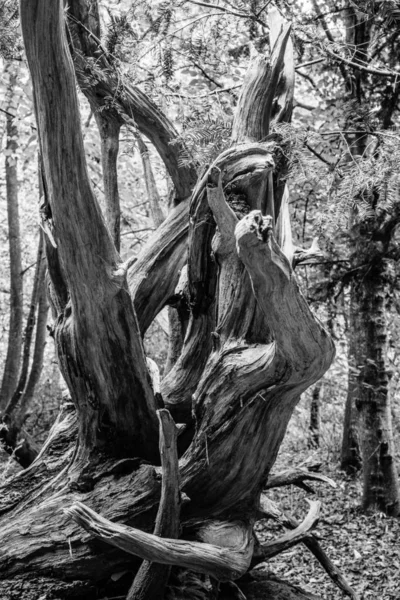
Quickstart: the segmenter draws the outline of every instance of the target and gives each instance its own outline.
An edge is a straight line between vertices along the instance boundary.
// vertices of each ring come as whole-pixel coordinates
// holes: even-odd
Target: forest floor
[[[328,476],[336,482],[337,487],[333,488],[324,483],[312,483],[315,495],[310,494],[294,486],[267,491],[268,497],[278,503],[280,507],[301,521],[310,509],[306,499],[320,500],[322,504],[321,518],[314,532],[324,550],[362,600],[400,600],[400,519],[390,518],[381,513],[366,515],[360,510],[361,486],[360,476],[352,480],[337,468],[338,458],[334,454],[290,447],[284,443],[273,472],[282,471],[295,466],[320,463],[320,472]],[[257,568],[262,571],[272,572],[281,579],[296,585],[324,600],[345,600],[346,596],[333,583],[317,561],[304,545],[298,545]],[[270,520],[262,520],[257,525],[257,534],[261,541],[278,537],[283,532],[279,525]],[[21,468],[4,453],[0,451],[0,479],[10,476]]]
[[[359,596],[360,600],[400,600],[400,518],[390,518],[381,513],[366,515],[360,509],[361,490],[361,478],[351,479],[336,467],[334,457],[305,450],[301,452],[283,448],[274,467],[274,473],[307,462],[321,462],[320,472],[332,478],[338,484],[335,489],[324,483],[311,483],[315,492],[313,496],[294,486],[268,491],[268,497],[278,503],[281,508],[300,519],[304,518],[309,508],[306,498],[312,500],[319,499],[322,504],[321,518],[314,532],[323,548]],[[336,587],[317,561],[304,545],[299,545],[279,555],[264,565],[260,565],[259,569],[272,572],[279,577],[294,584],[324,600],[341,600],[346,598],[342,591]],[[282,535],[282,529],[270,520],[261,522],[258,526],[258,535],[261,541]]]

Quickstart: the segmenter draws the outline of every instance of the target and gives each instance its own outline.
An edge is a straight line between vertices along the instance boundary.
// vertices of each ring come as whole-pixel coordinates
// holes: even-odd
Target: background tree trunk
[[[23,285],[21,251],[20,224],[19,224],[17,155],[18,145],[18,131],[11,114],[7,111],[6,120],[6,133],[7,137],[5,165],[6,173],[6,191],[10,261],[10,317],[7,352],[0,392],[0,411],[4,410],[16,387],[20,368],[20,360],[22,348],[23,313]],[[17,74],[10,67],[8,88],[11,95],[16,81]],[[6,109],[12,107],[12,100]]]
[[[360,464],[359,447],[361,451],[363,472],[363,508],[382,510],[388,514],[399,515],[400,503],[398,476],[394,462],[393,440],[389,392],[388,387],[389,376],[386,364],[386,345],[387,337],[385,307],[387,300],[387,289],[384,257],[389,246],[391,226],[385,228],[386,235],[382,236],[382,219],[375,210],[377,199],[372,209],[375,213],[374,217],[361,219],[356,210],[352,214],[351,249],[351,266],[355,274],[350,287],[349,356],[349,387],[346,411],[341,462],[347,471],[356,471]],[[352,5],[347,8],[347,42],[354,44],[353,62],[366,60],[370,41],[370,24],[358,15]],[[366,151],[368,137],[361,116],[360,123],[360,132],[355,135],[347,136],[350,158],[357,161]],[[352,96],[362,108],[366,73],[354,69],[351,74]]]
[[[323,384],[319,381],[314,387],[312,391],[310,414],[309,435],[308,444],[310,448],[320,448],[320,423],[321,419],[320,414],[321,399],[323,388]]]

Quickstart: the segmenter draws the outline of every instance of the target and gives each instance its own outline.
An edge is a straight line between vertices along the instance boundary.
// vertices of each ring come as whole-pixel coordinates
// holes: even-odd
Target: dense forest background
[[[134,115],[122,110],[119,96],[126,86],[138,86],[177,125],[181,164],[194,164],[199,174],[228,146],[235,109],[245,74],[256,53],[269,53],[268,12],[274,5],[291,24],[296,76],[293,115],[290,123],[277,123],[274,130],[286,143],[289,168],[287,179],[293,239],[291,243],[296,271],[304,295],[335,341],[337,358],[322,379],[303,394],[291,420],[278,459],[283,465],[302,466],[330,476],[339,485],[314,488],[325,504],[320,537],[329,539],[328,548],[361,597],[398,600],[400,593],[396,575],[400,566],[400,552],[395,547],[400,509],[398,470],[400,456],[399,347],[400,320],[399,249],[400,188],[399,97],[400,5],[394,1],[334,1],[192,0],[105,0],[99,3],[102,29],[101,38],[95,40],[107,57],[106,69],[118,78],[120,87],[96,113],[90,106],[84,89],[102,82],[104,65],[97,65],[95,55],[74,58],[79,80],[79,98],[83,135],[90,178],[99,204],[106,213],[105,193],[114,184],[103,177],[102,153],[104,116],[108,111],[118,115],[112,152],[117,156],[120,254],[124,261],[133,260],[165,218],[174,204],[174,192],[170,177],[154,146],[140,131]],[[54,352],[52,315],[47,302],[43,238],[52,234],[39,220],[43,195],[31,83],[20,36],[17,2],[0,1],[0,143],[3,162],[0,171],[0,365],[1,373],[0,406],[3,418],[0,478],[4,479],[33,460],[68,394]],[[327,577],[313,564],[310,578],[310,558],[294,549],[270,562],[271,569],[325,598],[340,598]],[[145,350],[163,373],[171,358],[170,340],[175,308],[164,308],[145,335]],[[290,511],[306,493],[293,486],[288,493],[274,492],[273,499]],[[68,21],[72,43],[76,36],[73,14]]]

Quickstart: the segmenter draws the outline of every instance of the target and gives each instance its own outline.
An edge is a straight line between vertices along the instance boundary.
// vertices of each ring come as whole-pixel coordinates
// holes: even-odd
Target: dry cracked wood
[[[296,468],[292,468],[277,474],[271,473],[266,484],[265,489],[269,489],[289,485],[296,485],[301,486],[306,481],[320,481],[329,484],[331,487],[336,488],[336,483],[329,477],[319,473],[314,472],[298,467]]]
[[[216,538],[221,542],[221,546],[210,543],[168,539],[149,534],[142,531],[110,522],[80,502],[76,502],[65,512],[94,536],[127,552],[141,557],[150,561],[168,565],[178,565],[199,572],[209,574],[222,581],[238,578],[246,572],[249,566],[253,551],[253,544],[251,528],[238,524],[218,522],[210,524],[205,537],[212,539]]]
[[[59,317],[55,331],[55,338],[63,374],[69,386],[74,401],[80,411],[80,449],[87,453],[95,446],[107,443],[111,449],[113,436],[125,441],[116,452],[120,452],[123,446],[128,455],[144,453],[153,460],[158,460],[158,432],[155,400],[149,383],[142,344],[137,322],[125,281],[126,274],[104,221],[90,185],[85,158],[72,62],[66,46],[62,3],[54,1],[49,8],[42,0],[21,1],[21,21],[28,62],[32,77],[40,144],[49,203],[48,215],[69,295],[69,302]],[[47,34],[46,22],[52,22],[51,33]],[[137,400],[134,404],[130,400],[133,394]],[[43,40],[40,45],[35,44],[37,39]]]
[[[160,425],[160,449],[162,472],[162,482],[161,497],[154,531],[154,535],[161,537],[175,538],[179,537],[180,513],[180,503],[181,505],[177,445],[177,428],[167,409],[157,411]],[[170,571],[170,566],[144,561],[136,575],[126,600],[139,600],[149,598],[153,600],[163,600],[165,587],[168,582]]]
[[[186,253],[187,207],[179,207],[161,226],[154,250],[149,245],[129,271],[129,284],[134,291],[139,327],[124,280],[126,265],[122,266],[89,187],[79,132],[73,74],[63,35],[62,2],[48,4],[45,0],[22,0],[21,20],[29,63],[32,71],[44,165],[54,233],[61,276],[56,337],[61,360],[78,414],[79,440],[75,450],[73,444],[73,422],[68,433],[60,425],[31,469],[9,484],[6,491],[16,499],[11,508],[0,501],[0,508],[6,513],[0,523],[0,531],[8,545],[0,549],[2,576],[18,575],[27,563],[41,575],[48,569],[63,582],[71,578],[97,581],[129,563],[136,571],[137,561],[81,532],[78,525],[59,511],[64,507],[96,536],[146,559],[198,569],[221,579],[234,579],[248,570],[253,551],[252,526],[257,513],[259,496],[271,470],[299,394],[325,371],[334,355],[332,343],[303,300],[288,261],[273,239],[274,232],[260,211],[267,209],[279,218],[280,198],[275,192],[285,166],[278,136],[245,144],[246,130],[238,144],[221,154],[200,181],[193,194],[190,208],[187,292],[192,319],[187,327],[182,356],[201,350],[201,366],[189,379],[183,402],[194,417],[178,469],[183,491],[190,499],[181,509],[182,540],[162,539],[150,533],[160,501],[160,475],[154,465],[159,460],[155,400],[140,340],[142,332],[174,293]],[[183,385],[184,376],[170,382],[171,399]],[[120,457],[112,453],[115,439],[122,440]],[[229,228],[223,217],[230,214]]]
[[[127,122],[133,125],[152,142],[163,160],[167,168],[175,187],[178,201],[181,201],[189,196],[197,178],[196,171],[192,165],[182,165],[179,158],[183,146],[177,142],[177,132],[174,126],[162,111],[137,87],[122,83],[122,78],[100,41],[100,24],[97,0],[69,0],[68,5],[69,26],[74,35],[70,39],[77,77],[80,85],[95,113],[99,111],[108,113],[121,125]]]

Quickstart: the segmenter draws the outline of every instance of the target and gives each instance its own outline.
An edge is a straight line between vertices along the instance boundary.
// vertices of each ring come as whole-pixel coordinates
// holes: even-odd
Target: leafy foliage
[[[6,59],[10,59],[20,55],[22,50],[21,42],[18,30],[19,17],[17,0],[0,0],[0,57]]]

